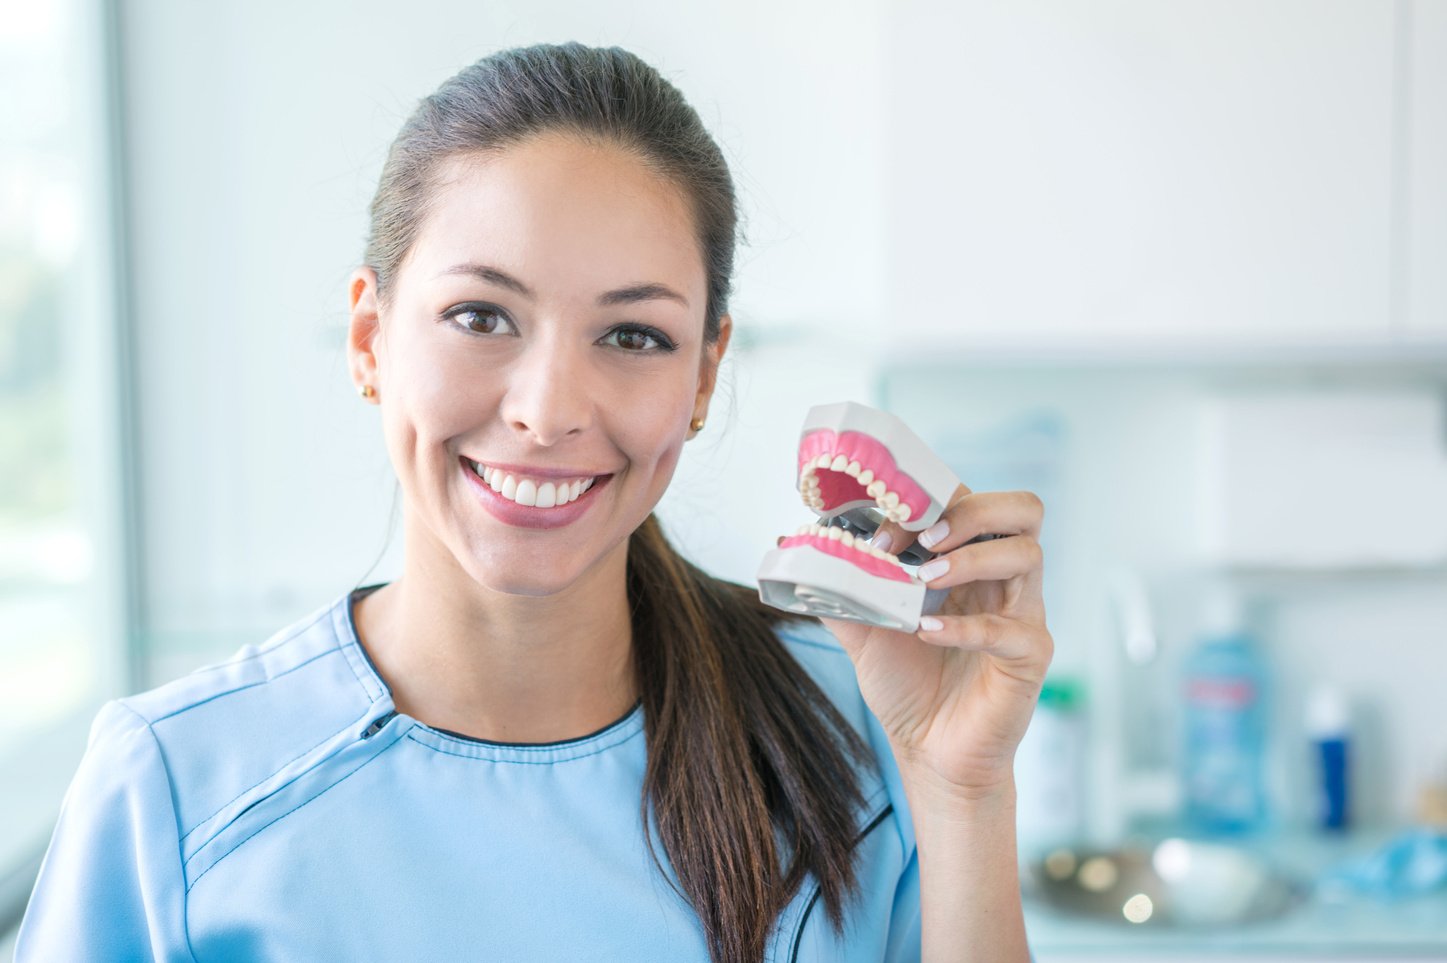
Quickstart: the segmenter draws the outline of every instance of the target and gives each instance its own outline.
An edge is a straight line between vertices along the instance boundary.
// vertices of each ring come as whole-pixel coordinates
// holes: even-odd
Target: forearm
[[[962,799],[945,793],[925,780],[905,777],[904,784],[915,827],[920,869],[923,963],[1026,963],[1029,959],[1021,903],[1017,861],[1015,791],[1013,780],[993,793]]]

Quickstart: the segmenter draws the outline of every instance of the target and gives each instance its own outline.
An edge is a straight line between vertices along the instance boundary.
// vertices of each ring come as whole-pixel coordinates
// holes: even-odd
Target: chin
[[[573,571],[570,561],[560,560],[555,556],[546,563],[540,559],[509,557],[507,552],[487,552],[462,560],[462,566],[478,585],[498,594],[532,597],[547,597],[564,591],[576,581],[582,572]]]
[[[570,586],[574,580],[560,578],[556,572],[546,573],[537,572],[485,570],[469,572],[477,584],[499,594],[530,597],[546,597],[560,593]]]

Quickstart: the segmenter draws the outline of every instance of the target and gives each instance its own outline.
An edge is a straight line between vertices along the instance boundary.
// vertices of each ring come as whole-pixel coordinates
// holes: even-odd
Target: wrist
[[[1012,771],[996,779],[960,783],[942,778],[937,772],[923,768],[902,769],[899,774],[911,807],[916,813],[926,812],[972,819],[1007,813],[1013,821],[1017,798],[1016,787]]]

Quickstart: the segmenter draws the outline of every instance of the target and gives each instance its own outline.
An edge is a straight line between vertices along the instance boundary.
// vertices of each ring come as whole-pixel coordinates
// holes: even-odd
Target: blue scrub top
[[[396,710],[387,687],[358,641],[350,602],[382,584],[352,591],[225,661],[148,691],[104,703],[93,723],[86,752],[66,795],[17,939],[17,963],[138,960],[183,961],[537,960],[698,961],[709,959],[698,915],[661,877],[645,846],[639,807],[646,754],[641,702],[617,722],[585,737],[549,744],[506,744],[475,739],[428,726]],[[851,662],[831,633],[816,623],[790,623],[778,628],[780,639],[874,750],[874,764],[861,773],[866,804],[855,817],[862,899],[851,906],[842,943],[829,927],[812,874],[776,921],[765,959],[782,963],[917,960],[920,954],[920,893],[914,832],[893,756],[877,720],[862,699]]]

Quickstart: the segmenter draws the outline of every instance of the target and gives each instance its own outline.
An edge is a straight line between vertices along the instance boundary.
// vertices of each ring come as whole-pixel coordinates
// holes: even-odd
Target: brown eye
[[[495,334],[503,325],[511,329],[512,322],[497,310],[482,305],[464,305],[450,310],[445,315],[469,332],[477,334]]]
[[[636,353],[659,352],[671,352],[676,348],[667,337],[654,329],[638,326],[627,326],[614,329],[605,337],[612,339],[614,344],[628,352]]]

